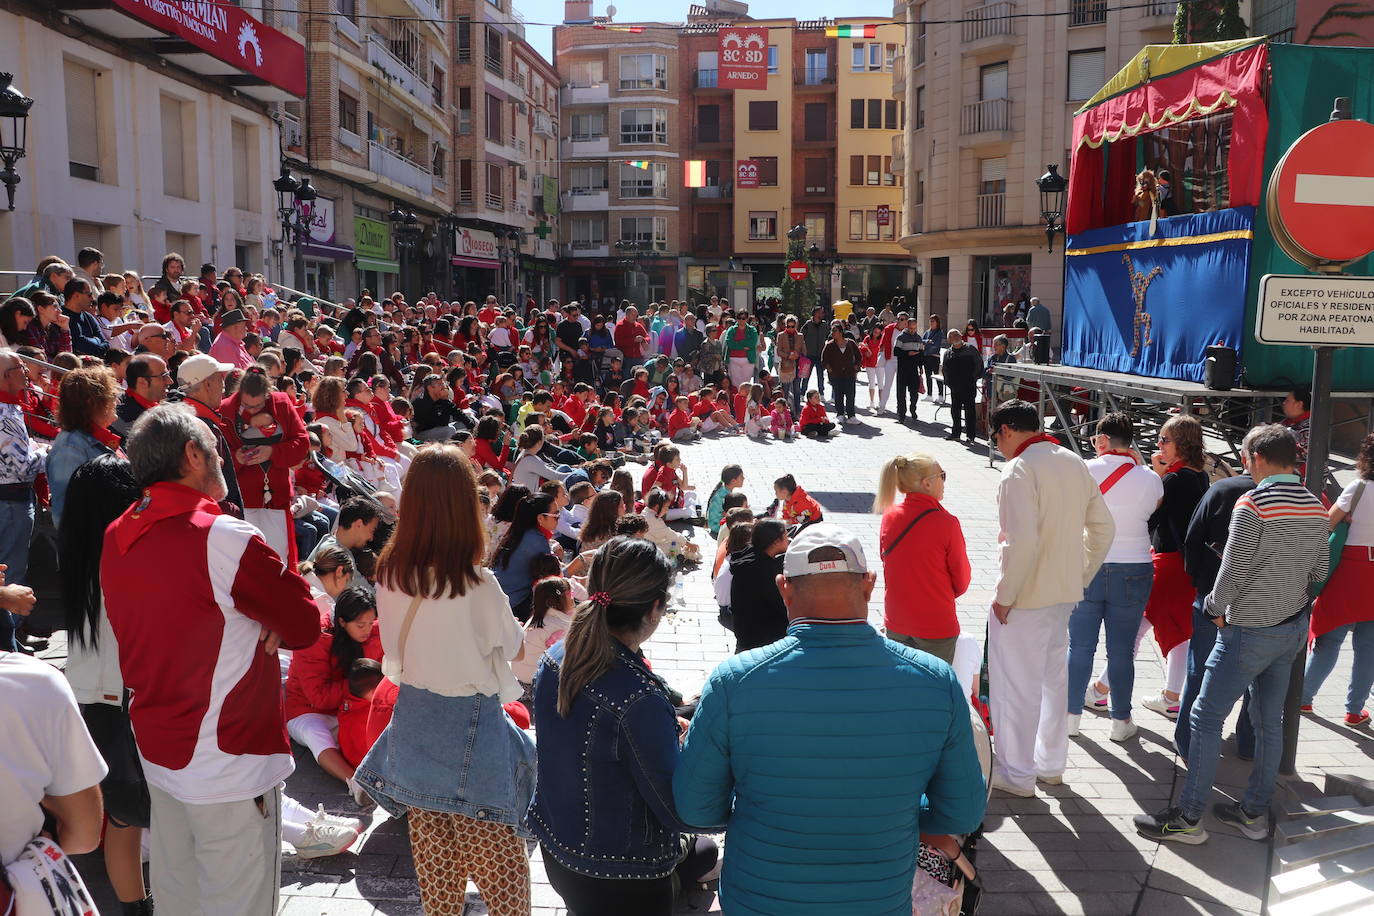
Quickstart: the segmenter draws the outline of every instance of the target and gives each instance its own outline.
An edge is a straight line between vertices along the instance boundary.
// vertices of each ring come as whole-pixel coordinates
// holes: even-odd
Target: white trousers
[[[318,713],[305,713],[288,720],[286,726],[289,738],[309,749],[316,761],[324,751],[339,748],[337,736],[339,726],[337,716]]]
[[[1063,604],[1034,609],[1014,608],[1006,624],[1001,624],[990,612],[988,640],[991,705],[997,766],[1003,780],[1019,788],[1033,788],[1037,775],[1048,776],[1063,774],[1067,760],[1067,719],[1063,708],[1067,687],[1068,623],[1074,604]]]
[[[736,387],[745,382],[751,381],[754,376],[755,368],[754,363],[743,357],[729,357],[728,362],[728,372],[731,383]]]
[[[880,410],[886,410],[889,398],[895,381],[897,370],[897,362],[895,357],[889,359],[879,355],[876,370],[879,389],[878,394],[878,405]]]
[[[180,916],[261,916],[278,912],[281,869],[281,786],[267,791],[260,799],[210,804],[192,804],[180,801],[150,784],[151,810],[150,851],[151,889],[159,911]]]

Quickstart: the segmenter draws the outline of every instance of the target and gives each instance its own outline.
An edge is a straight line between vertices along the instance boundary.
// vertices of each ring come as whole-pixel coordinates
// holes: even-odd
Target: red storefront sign
[[[757,162],[750,159],[737,161],[736,188],[740,189],[759,188],[759,170]]]
[[[878,205],[876,212],[877,225],[882,226],[889,226],[891,222],[891,213],[889,205]]]
[[[180,38],[220,60],[298,97],[306,96],[305,52],[302,45],[224,0],[112,0],[113,5],[128,14],[162,31]]]
[[[765,89],[768,77],[768,29],[764,27],[720,28],[718,35],[718,72],[717,85],[722,88],[749,89]]]

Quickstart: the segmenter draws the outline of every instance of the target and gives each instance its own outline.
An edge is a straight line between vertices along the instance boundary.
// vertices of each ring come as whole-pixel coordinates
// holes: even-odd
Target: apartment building
[[[949,326],[960,326],[970,318],[998,327],[1001,304],[1024,293],[1039,297],[1053,312],[1056,343],[1061,323],[1063,262],[1062,239],[1047,253],[1037,179],[1051,162],[1067,173],[1073,112],[1145,44],[1170,42],[1176,4],[1164,1],[1113,9],[1103,0],[1069,0],[1068,16],[1013,18],[1016,13],[1035,11],[1027,4],[1002,0],[971,7],[949,0],[897,0],[894,18],[905,19],[905,49],[892,75],[893,96],[904,101],[909,114],[902,137],[893,140],[894,169],[905,177],[900,243],[917,261],[923,284],[920,295],[922,313],[943,314]]]
[[[305,94],[305,67],[299,32],[271,26],[253,6],[188,9],[189,26],[153,6],[59,0],[9,0],[0,11],[0,60],[17,88],[34,100],[27,117],[27,155],[16,165],[20,179],[12,212],[0,204],[0,271],[30,272],[39,257],[55,253],[72,259],[81,247],[97,247],[106,254],[106,268],[156,273],[165,252],[180,251],[193,272],[205,260],[257,270],[274,270],[273,240],[279,233],[270,183],[276,172],[279,130],[272,116],[272,105]],[[0,290],[13,288],[23,276],[0,272]]]
[[[567,298],[626,297],[640,302],[678,296],[681,290],[680,254],[691,246],[681,232],[681,219],[688,196],[682,177],[685,132],[679,89],[681,61],[678,25],[670,23],[635,23],[636,32],[617,31],[591,18],[591,0],[567,0],[564,24],[554,28],[555,66],[562,82],[561,96],[562,224],[563,276]]]

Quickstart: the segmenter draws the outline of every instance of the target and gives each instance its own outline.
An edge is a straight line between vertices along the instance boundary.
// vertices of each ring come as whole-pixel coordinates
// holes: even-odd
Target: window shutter
[[[1101,88],[1105,81],[1105,51],[1101,49],[1071,52],[1069,56],[1068,79],[1068,100],[1087,100]]]

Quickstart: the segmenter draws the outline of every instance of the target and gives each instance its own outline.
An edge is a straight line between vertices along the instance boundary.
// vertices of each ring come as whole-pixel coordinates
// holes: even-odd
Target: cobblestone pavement
[[[1072,740],[1064,786],[1042,787],[1036,799],[1017,799],[996,793],[990,803],[978,860],[986,890],[983,914],[1116,914],[1257,913],[1261,909],[1268,848],[1213,824],[1210,842],[1200,847],[1158,846],[1135,835],[1130,816],[1164,806],[1183,776],[1172,749],[1172,722],[1136,706],[1139,738],[1121,746],[1107,740],[1108,719],[1088,711],[1083,717],[1081,737]],[[682,449],[691,482],[705,499],[725,463],[742,464],[751,505],[760,510],[772,500],[771,480],[789,471],[824,505],[827,519],[842,524],[863,538],[871,564],[877,562],[878,520],[869,510],[881,463],[893,454],[923,449],[936,455],[949,475],[945,504],[962,522],[974,571],[973,586],[958,604],[964,632],[983,634],[996,570],[996,487],[1001,465],[990,469],[986,449],[944,440],[949,411],[922,402],[918,424],[905,428],[860,408],[860,424],[843,428],[829,442],[755,442],[736,437],[706,440]],[[330,859],[284,862],[282,914],[348,916],[413,914],[421,911],[404,827],[378,816],[353,852]],[[708,566],[686,577],[685,608],[667,620],[645,648],[657,671],[690,697],[710,670],[731,652],[732,642],[717,623]],[[1311,795],[1327,769],[1374,776],[1374,743],[1368,730],[1356,731],[1339,724],[1350,664],[1345,656],[1315,703],[1320,717],[1304,718],[1298,776],[1287,791]],[[343,791],[300,752],[288,791],[302,802],[338,813],[356,813]],[[1137,701],[1162,687],[1162,668],[1152,640],[1142,645],[1136,680]],[[533,867],[535,914],[561,916],[565,913],[536,856]],[[1227,755],[1217,775],[1221,793],[1232,793],[1243,784],[1249,768]],[[719,911],[719,903],[703,890],[679,912]],[[882,577],[870,608],[874,624],[881,624]],[[84,870],[99,884],[103,876],[97,862]],[[715,543],[698,528],[694,537],[713,550]],[[486,912],[474,898],[473,913]]]

